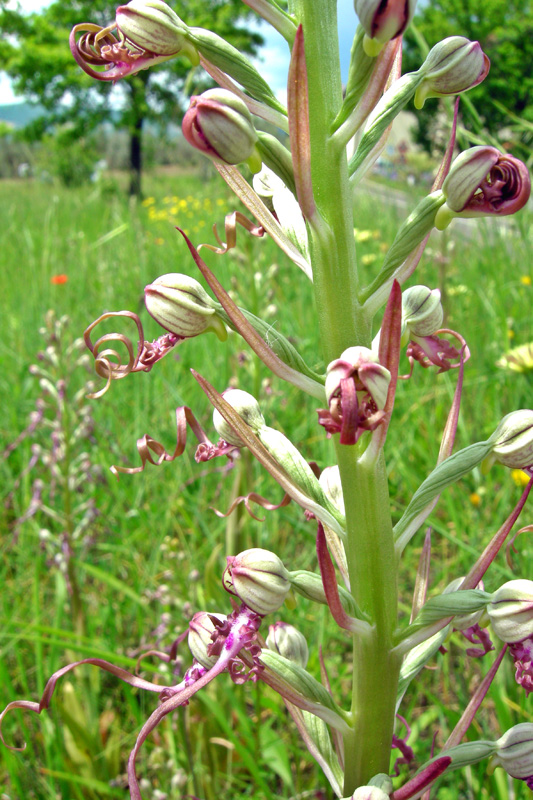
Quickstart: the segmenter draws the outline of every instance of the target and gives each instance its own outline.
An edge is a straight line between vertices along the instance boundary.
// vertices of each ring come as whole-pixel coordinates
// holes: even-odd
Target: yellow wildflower
[[[532,278],[528,275],[525,275],[521,276],[520,281],[524,286],[531,286],[532,282]]]
[[[533,370],[533,342],[531,342],[517,347],[511,350],[499,359],[495,364],[499,367],[520,373],[525,373]]]
[[[527,485],[529,481],[529,475],[523,471],[519,469],[512,469],[511,472],[511,476],[513,480],[518,487],[523,487]]]

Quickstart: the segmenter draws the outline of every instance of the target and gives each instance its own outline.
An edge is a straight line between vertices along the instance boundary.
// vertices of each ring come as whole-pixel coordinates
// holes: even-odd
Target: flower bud
[[[533,410],[522,409],[511,413],[504,417],[490,439],[493,443],[492,454],[498,462],[513,469],[523,469],[533,464]]]
[[[265,421],[257,401],[252,395],[242,390],[236,389],[229,389],[223,392],[223,397],[240,416],[246,424],[250,426],[253,432],[257,434],[258,430],[265,426]],[[238,447],[242,447],[244,443],[222,416],[219,411],[215,409],[213,415],[213,423],[216,430],[220,437],[225,441]]]
[[[410,22],[414,14],[416,6],[416,0],[354,0],[355,11],[364,30],[369,40],[363,45],[368,55],[377,55],[384,44],[390,40],[402,34]]]
[[[497,751],[493,759],[493,764],[503,767],[510,776],[525,781],[529,788],[533,790],[533,723],[525,723],[517,724],[496,741]]]
[[[219,614],[211,614],[207,612],[197,612],[192,618],[189,624],[188,643],[189,648],[193,656],[204,668],[209,669],[216,663],[218,656],[214,655],[212,656],[208,655],[208,648],[213,643],[212,634],[216,631],[216,627],[211,618],[214,617],[222,622],[226,619],[225,615]]]
[[[230,91],[223,89],[213,89],[191,98],[190,106],[183,119],[182,127],[185,138],[194,147],[210,157],[232,166],[248,160],[253,172],[260,170],[261,162],[255,147],[258,137],[253,124],[252,115],[243,101]]]
[[[158,55],[176,55],[184,48],[191,47],[187,41],[188,28],[173,10],[163,0],[132,0],[127,5],[119,6],[116,12],[116,24],[119,31],[125,38],[142,50]]]
[[[528,202],[531,189],[530,177],[527,168],[519,159],[507,154],[503,154],[494,147],[486,146],[480,146],[467,149],[455,159],[441,189],[447,202],[439,210],[435,218],[435,226],[440,230],[444,230],[454,216],[473,217],[488,215],[504,216],[516,213]]]
[[[307,642],[303,634],[290,624],[279,621],[269,626],[269,632],[266,639],[266,644],[269,649],[274,651],[305,669],[308,661],[309,653]]]
[[[343,515],[345,514],[345,507],[339,467],[336,465],[330,467],[326,467],[319,476],[319,483],[328,499],[336,506]]]
[[[430,336],[440,329],[443,321],[443,311],[439,289],[431,290],[427,286],[418,285],[410,288],[403,292],[402,297],[402,339],[406,342],[413,336],[423,337]]]
[[[492,600],[487,609],[493,631],[503,642],[514,644],[533,636],[533,581],[522,579],[516,579],[503,584],[492,596]]]
[[[216,315],[216,305],[203,288],[196,280],[186,275],[175,273],[170,273],[159,277],[152,283],[145,287],[145,301],[146,307],[151,316],[165,329],[183,338],[193,337],[208,330],[213,330],[222,341],[228,337],[223,321]]]
[[[289,574],[283,563],[275,553],[259,548],[253,548],[242,552],[235,557],[227,556],[227,566],[224,576],[224,586],[228,592],[239,597],[241,601],[253,611],[262,616],[277,611],[283,604],[290,588]]]
[[[390,800],[390,795],[388,794],[380,788],[376,786],[366,785],[368,786],[362,786],[357,788],[351,797],[351,800]]]
[[[477,85],[485,79],[490,67],[490,62],[477,41],[472,42],[463,36],[453,36],[445,39],[433,47],[430,51],[420,70],[424,78],[416,91],[414,101],[416,108],[421,109],[427,97],[436,97],[461,93]]]

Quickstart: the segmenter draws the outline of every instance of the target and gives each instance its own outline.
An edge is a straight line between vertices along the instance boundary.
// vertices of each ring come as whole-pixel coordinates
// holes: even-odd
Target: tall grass
[[[0,704],[22,697],[36,700],[48,676],[68,660],[97,655],[133,669],[139,651],[167,647],[196,610],[225,611],[230,606],[220,583],[228,524],[211,510],[227,508],[235,478],[218,464],[196,465],[193,440],[179,461],[116,481],[110,474],[99,490],[107,515],[96,522],[94,545],[77,565],[87,616],[85,637],[72,630],[67,587],[61,574],[49,567],[39,545],[39,522],[29,519],[15,542],[11,525],[30,500],[31,476],[24,477],[11,505],[2,507],[0,623]],[[220,183],[183,173],[149,176],[145,203],[130,203],[113,182],[76,191],[29,182],[3,182],[0,193],[3,320],[0,379],[2,438],[5,446],[24,428],[39,389],[27,369],[40,345],[38,331],[48,308],[69,316],[76,336],[104,310],[139,310],[149,340],[161,333],[142,308],[142,287],[164,272],[183,271],[197,277],[187,249],[173,226],[185,227],[195,243],[214,241],[210,226],[236,207]],[[527,255],[533,231],[532,213],[524,213],[517,221],[501,227],[473,221],[471,239],[452,231],[432,241],[414,282],[445,286],[446,325],[463,333],[470,347],[457,448],[486,437],[506,412],[531,405],[531,374],[505,373],[495,363],[509,347],[533,340],[531,309],[533,271]],[[329,796],[310,757],[304,754],[280,699],[262,685],[237,687],[225,676],[161,727],[142,756],[142,775],[171,799],[191,794],[201,798]],[[64,681],[51,710],[39,718],[16,712],[3,724],[7,741],[30,743],[23,754],[0,750],[0,785],[9,799],[126,797],[124,758],[152,707],[148,699],[87,667]],[[186,342],[152,370],[116,383],[104,398],[94,403],[99,464],[139,463],[134,441],[145,432],[173,448],[173,408],[186,403],[211,435],[211,408],[188,370],[193,366],[222,390],[232,381],[260,396],[267,424],[294,432],[304,455],[324,466],[333,461],[330,446],[317,423],[314,404],[304,405],[294,390],[273,379],[265,386],[266,371],[234,334],[224,345],[210,334]],[[311,287],[266,239],[256,240],[239,230],[238,248],[225,256],[201,253],[242,305],[269,319],[298,346],[310,365],[321,367],[320,347],[313,321]],[[486,476],[477,471],[446,492],[431,519],[435,545],[444,555],[431,578],[435,589],[467,571],[473,557],[503,520],[520,491],[507,470],[496,466]],[[388,444],[391,490],[398,515],[436,460],[440,437],[455,384],[455,376],[416,369],[412,380],[401,384]],[[443,742],[488,666],[467,658],[465,641],[455,635],[409,696],[408,716],[413,722],[411,737],[431,749],[431,730],[438,726]],[[315,528],[291,505],[256,521],[237,511],[232,535],[242,547],[282,545],[290,568],[317,569],[310,557]],[[300,600],[289,618],[307,635],[312,654],[309,669],[319,675],[318,647],[325,647],[332,683],[339,690],[350,685],[348,643],[337,629],[331,629],[322,610]],[[363,266],[371,273],[404,213],[369,194],[357,202],[356,226]],[[533,719],[507,663],[472,734],[494,736],[516,723]],[[438,800],[526,798],[528,790],[497,773],[489,778],[484,764],[442,781]],[[28,440],[0,465],[4,497],[30,458]],[[421,542],[419,534],[406,558],[402,577],[404,609],[407,614]],[[243,461],[256,490],[275,501],[281,499],[280,489],[258,466]],[[533,555],[527,538],[519,538],[515,558],[521,576],[531,574]],[[513,575],[502,556],[490,573],[489,591]],[[147,660],[142,669],[171,681],[169,670]],[[65,273],[68,282],[56,286],[51,279]],[[239,369],[242,358],[251,363],[253,369]]]

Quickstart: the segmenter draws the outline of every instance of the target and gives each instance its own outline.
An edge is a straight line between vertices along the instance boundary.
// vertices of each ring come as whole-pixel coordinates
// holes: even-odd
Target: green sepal
[[[261,661],[267,669],[272,670],[276,676],[294,691],[312,703],[317,703],[329,709],[345,720],[346,715],[337,705],[325,687],[321,684],[306,670],[273,651],[263,649],[260,656]]]
[[[265,342],[278,357],[286,364],[292,368],[323,385],[325,384],[325,376],[316,372],[309,367],[293,345],[269,323],[257,317],[247,310],[240,308],[240,310],[249,322]],[[218,316],[222,318],[228,327],[237,332],[238,330],[224,310],[221,305],[217,305],[216,310]]]
[[[360,100],[369,82],[371,76],[376,64],[376,59],[366,54],[363,48],[363,41],[365,34],[364,30],[360,24],[356,31],[352,44],[349,69],[344,100],[341,108],[332,126],[331,132],[336,131],[346,120],[350,115]]]
[[[438,190],[428,195],[421,200],[400,227],[392,244],[385,257],[381,270],[369,286],[364,288],[361,294],[361,299],[363,303],[381,288],[386,282],[391,280],[396,271],[423,240],[435,225],[435,219],[439,210],[446,202],[442,191]]]
[[[396,712],[399,709],[405,693],[410,683],[436,654],[446,639],[452,626],[448,625],[433,636],[417,645],[408,652],[404,658],[400,669],[397,695]]]
[[[393,83],[389,89],[382,97],[368,118],[360,141],[356,151],[350,160],[348,165],[349,175],[352,176],[362,164],[379,141],[382,135],[395,118],[405,107],[411,99],[423,78],[417,71],[405,75]]]
[[[257,131],[258,138],[257,147],[262,159],[263,163],[277,175],[290,190],[294,194],[296,194],[293,165],[290,151],[275,137],[263,131]]]
[[[269,86],[249,60],[234,47],[227,42],[223,38],[212,32],[202,28],[192,27],[189,31],[189,40],[206,59],[234,79],[254,98],[286,116],[286,109],[277,99]]]
[[[310,712],[302,710],[303,719],[306,731],[316,746],[319,753],[328,766],[331,772],[331,776],[334,780],[339,790],[343,784],[344,774],[333,746],[327,725],[323,720]]]
[[[454,454],[440,463],[424,481],[415,493],[403,515],[394,528],[395,541],[399,539],[412,521],[446,488],[479,465],[492,450],[493,444],[490,440],[473,444]]]
[[[328,604],[323,586],[321,575],[305,570],[289,571],[289,579],[295,591],[302,596],[314,602],[322,604]],[[338,591],[342,605],[347,614],[356,618],[368,621],[368,619],[358,607],[352,595],[342,586],[338,586]]]
[[[439,595],[431,598],[424,604],[413,623],[402,632],[402,640],[417,631],[449,617],[467,615],[483,610],[491,601],[492,594],[476,589],[469,590],[459,590],[451,593]]]

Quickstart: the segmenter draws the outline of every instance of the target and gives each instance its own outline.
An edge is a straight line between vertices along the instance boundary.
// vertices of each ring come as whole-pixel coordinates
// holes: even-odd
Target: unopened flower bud
[[[210,157],[231,165],[248,162],[253,172],[257,172],[261,166],[261,160],[255,147],[258,137],[253,124],[252,115],[243,101],[230,91],[223,89],[213,89],[191,98],[190,106],[183,119],[182,127],[185,138],[194,147]]]
[[[118,6],[116,13],[116,25],[121,34],[140,49],[158,55],[177,55],[184,47],[188,51],[191,46],[187,40],[188,28],[173,10],[163,0],[132,0],[126,5]]]
[[[533,723],[519,723],[509,730],[496,742],[497,750],[492,763],[503,768],[512,777],[525,781],[528,788],[533,789]]]
[[[170,273],[159,277],[152,283],[145,287],[145,303],[148,311],[158,324],[170,332],[184,338],[190,338],[209,330],[214,331],[220,340],[224,340],[228,337],[223,321],[216,315],[216,305],[203,288],[196,280],[186,275],[175,273]]]
[[[533,410],[522,409],[511,413],[504,417],[491,437],[493,443],[492,454],[498,462],[513,469],[523,469],[533,464]]]
[[[231,593],[239,597],[241,601],[253,611],[262,616],[277,611],[283,604],[290,588],[289,574],[283,563],[275,553],[259,548],[253,548],[242,552],[236,556],[227,556],[227,566],[224,576],[224,587]]]
[[[402,34],[410,22],[414,14],[416,6],[416,0],[354,0],[355,11],[369,40],[364,43],[365,52],[370,56],[377,55],[384,44],[390,40]]]
[[[269,626],[269,631],[266,641],[267,647],[293,662],[305,669],[309,656],[309,652],[307,642],[303,634],[290,624],[279,621]]]
[[[422,285],[418,285],[405,290],[402,295],[402,340],[408,341],[413,335],[421,337],[430,336],[440,329],[443,321],[443,311],[439,289],[432,290]]]
[[[366,785],[368,786],[362,786],[357,788],[351,797],[351,800],[390,800],[390,795],[377,786]]]
[[[490,61],[477,41],[472,42],[463,36],[454,36],[444,39],[432,48],[419,72],[425,77],[416,90],[414,101],[416,108],[421,109],[427,97],[436,97],[461,93],[477,85],[485,79],[490,67]]]
[[[444,230],[454,216],[473,217],[488,215],[506,216],[515,213],[526,204],[530,196],[531,184],[529,173],[526,166],[518,159],[508,154],[503,154],[492,146],[477,146],[464,151],[453,161],[449,173],[443,183],[442,190],[446,203],[439,209],[435,218],[435,226],[440,230]]]
[[[533,636],[533,581],[522,579],[517,579],[505,583],[492,595],[492,599],[487,609],[493,631],[503,642],[514,644]]]
[[[345,507],[339,467],[336,465],[330,467],[326,467],[321,473],[319,477],[319,483],[330,501],[336,506],[343,515],[345,514]]]
[[[216,655],[210,656],[207,651],[209,647],[213,642],[212,635],[216,631],[216,627],[211,618],[214,617],[222,622],[227,618],[221,614],[211,614],[207,612],[197,612],[192,618],[189,624],[188,645],[193,656],[204,668],[209,669],[215,664],[218,658]]]
[[[265,426],[265,421],[257,401],[250,393],[237,389],[230,389],[223,392],[223,397],[240,416],[247,425],[256,433]],[[213,423],[216,430],[220,437],[225,441],[238,447],[243,446],[243,442],[233,429],[222,416],[219,411],[215,409],[213,416]]]

